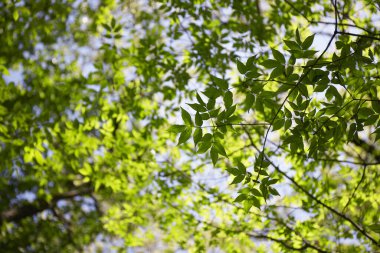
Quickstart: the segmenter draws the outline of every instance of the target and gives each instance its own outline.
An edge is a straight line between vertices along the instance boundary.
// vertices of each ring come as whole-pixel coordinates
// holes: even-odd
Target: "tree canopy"
[[[376,252],[380,250],[380,90],[380,14],[380,3],[370,0],[332,0],[312,1],[290,0],[164,0],[88,1],[6,0],[0,2],[0,246],[1,252],[127,252],[260,252]]]

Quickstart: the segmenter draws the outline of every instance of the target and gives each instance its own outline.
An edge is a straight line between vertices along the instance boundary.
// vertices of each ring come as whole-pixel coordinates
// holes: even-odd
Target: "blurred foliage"
[[[379,195],[380,151],[378,145],[380,137],[379,58],[380,53],[379,6],[375,1],[238,0],[151,1],[147,0],[105,1],[0,1],[0,3],[0,252],[104,252],[132,250],[136,252],[175,252],[182,249],[191,252],[378,252],[380,245]]]

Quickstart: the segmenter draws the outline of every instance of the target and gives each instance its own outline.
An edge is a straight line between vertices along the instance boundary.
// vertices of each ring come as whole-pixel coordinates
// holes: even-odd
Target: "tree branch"
[[[339,217],[349,222],[356,230],[362,234],[378,247],[380,247],[380,243],[368,233],[349,217],[326,204],[319,199],[308,191],[296,181],[291,177],[289,176],[276,165],[271,161],[267,155],[263,154],[263,160],[265,156],[265,158],[275,169],[277,171],[290,181],[291,181],[293,185],[294,185],[304,193],[311,199],[327,209]],[[251,143],[254,148],[259,152],[261,151],[254,145],[254,144],[252,139],[250,138]],[[250,137],[249,132],[248,135]]]
[[[89,194],[93,192],[93,188],[88,185],[84,185],[77,188],[64,193],[53,195],[52,199],[49,203],[44,199],[38,199],[32,203],[28,203],[18,206],[13,207],[0,213],[0,224],[5,221],[12,222],[17,222],[23,219],[37,214],[38,213],[50,208],[54,206],[58,201],[66,199],[71,199],[77,196],[81,196]]]

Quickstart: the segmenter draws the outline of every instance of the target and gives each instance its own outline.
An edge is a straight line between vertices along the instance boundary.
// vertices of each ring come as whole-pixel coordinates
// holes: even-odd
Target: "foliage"
[[[216,251],[227,252],[376,252],[380,246],[380,219],[379,215],[380,115],[379,77],[380,35],[378,30],[380,5],[375,1],[364,0],[358,1],[240,0],[82,1],[4,1],[0,2],[0,120],[0,227],[0,248],[5,252],[75,252],[117,249],[124,253],[126,248],[148,252],[173,252],[182,248],[190,252]]]

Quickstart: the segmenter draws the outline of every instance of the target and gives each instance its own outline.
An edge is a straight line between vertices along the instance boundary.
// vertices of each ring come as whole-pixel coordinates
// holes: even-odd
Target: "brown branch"
[[[302,157],[307,160],[312,160],[316,162],[320,162],[318,161],[324,162],[328,162],[345,163],[354,165],[369,166],[375,166],[380,164],[380,161],[373,161],[373,162],[361,159],[360,158],[361,162],[355,161],[345,160],[337,159],[329,157],[325,157],[319,158],[308,157],[305,153],[299,152],[297,152],[293,154]],[[271,141],[268,141],[277,148],[283,150],[287,152],[290,152],[287,148]],[[253,145],[248,145],[243,148],[247,148],[247,146],[251,146]],[[354,157],[354,155],[349,155],[350,157]]]
[[[256,123],[225,123],[212,125],[204,126],[195,126],[193,127],[200,128],[216,128],[226,126],[258,126],[269,126],[269,123],[262,122],[258,122]]]
[[[353,36],[358,37],[366,38],[374,40],[376,40],[380,41],[380,38],[378,37],[368,35],[360,34],[351,33],[349,32],[337,31],[338,34],[345,35]]]
[[[263,154],[257,175],[256,181],[258,181],[262,167],[262,166],[264,159],[265,149],[270,130],[273,126],[273,124],[282,109],[290,96],[298,87],[310,72],[315,66],[323,57],[326,52],[330,48],[331,44],[338,32],[337,20],[337,16],[338,10],[337,12],[336,2],[334,3],[335,23],[335,27],[334,32],[322,53],[319,56],[309,67],[301,76],[296,84],[289,92],[286,96],[284,100],[281,104],[271,121],[269,126],[264,137],[264,139],[261,152],[259,153]]]
[[[45,210],[53,207],[58,201],[66,199],[71,199],[77,196],[81,196],[89,194],[93,192],[93,188],[88,185],[85,185],[72,190],[67,192],[53,195],[52,199],[49,203],[44,199],[38,199],[32,203],[28,203],[18,206],[13,207],[0,213],[0,224],[5,221],[12,222],[17,222],[23,219],[37,214]]]
[[[193,215],[192,216],[198,223],[199,224],[203,224],[213,228],[227,232],[234,233],[243,233],[253,239],[264,239],[279,243],[280,244],[286,248],[295,251],[303,251],[308,248],[312,248],[318,251],[319,252],[328,252],[326,251],[321,249],[313,245],[308,242],[302,241],[305,243],[300,247],[295,247],[289,244],[287,240],[284,240],[267,235],[268,234],[256,233],[248,232],[241,229],[239,230],[232,229],[226,228],[221,227],[213,223],[199,219]],[[167,202],[167,204],[176,210],[182,215],[184,214],[183,209],[182,209],[177,206]]]
[[[373,243],[377,246],[380,247],[380,243],[368,233],[349,217],[326,204],[319,199],[308,191],[291,177],[289,176],[277,166],[276,166],[271,162],[272,166],[281,174],[290,181],[291,181],[293,185],[294,185],[304,193],[311,199],[330,211],[339,217],[345,220],[351,224],[355,229],[367,238]]]
[[[347,202],[342,211],[343,215],[344,214],[346,209],[349,205],[351,201],[354,197],[356,192],[360,186],[362,182],[363,182],[365,177],[366,171],[367,166],[364,166],[361,178],[358,183],[350,197]]]
[[[289,176],[271,161],[267,155],[263,154],[263,160],[265,156],[265,158],[275,169],[275,170],[281,174],[290,181],[300,190],[304,193],[311,199],[317,203],[330,211],[339,217],[348,222],[359,232],[362,234],[378,247],[380,247],[380,242],[379,242],[369,234],[355,222],[349,217],[326,204],[315,196],[302,186],[293,178]],[[256,147],[250,138],[252,146],[259,152],[260,150]],[[250,136],[247,130],[248,136]]]

